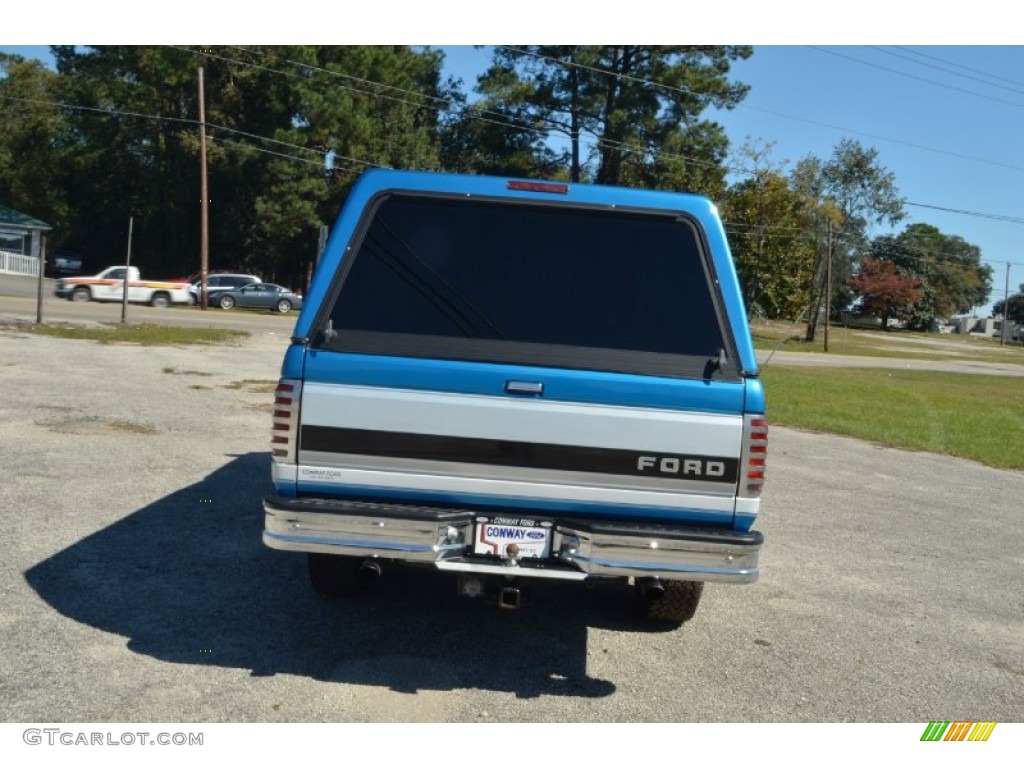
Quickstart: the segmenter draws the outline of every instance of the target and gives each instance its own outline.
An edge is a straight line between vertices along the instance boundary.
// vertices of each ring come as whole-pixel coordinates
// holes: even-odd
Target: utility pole
[[[829,243],[823,251],[817,244],[813,279],[810,289],[810,303],[808,309],[808,322],[804,342],[811,342],[815,340],[818,322],[821,313],[826,265],[831,260]],[[831,222],[827,221],[829,232],[831,231]]]
[[[316,259],[316,264],[318,265],[319,261],[323,254],[325,249],[329,233],[327,225],[321,225],[319,228],[319,232]]]
[[[310,289],[314,265],[317,267],[325,249],[328,236],[328,227],[324,225],[320,225],[319,231],[315,262],[307,262],[307,269],[305,285],[305,295],[308,296]]]
[[[832,276],[833,249],[832,226],[831,219],[827,224],[827,229],[825,287],[826,296],[825,301],[824,352],[829,352],[829,325],[831,310]]]
[[[199,130],[200,142],[201,184],[201,222],[200,273],[201,277],[200,290],[200,305],[202,310],[206,310],[208,306],[208,297],[207,293],[208,281],[209,253],[208,236],[208,197],[205,114],[204,79],[203,67],[198,67],[198,76]]]
[[[570,180],[576,183],[580,181],[581,172],[580,157],[581,110],[579,105],[580,87],[579,71],[573,61],[573,49],[569,48],[568,74],[570,83],[570,141],[571,153]]]
[[[1005,285],[1004,290],[1003,315],[1000,339],[1000,346],[1005,346],[1007,337],[1007,330],[1009,323],[1009,286],[1010,262],[1006,261],[1006,266]]]
[[[42,312],[43,296],[44,276],[46,261],[46,234],[41,232],[41,237],[39,261],[39,270],[37,286],[37,300],[36,325],[42,324]]]
[[[122,283],[122,293],[121,324],[126,323],[127,319],[128,291],[129,274],[131,266],[131,257],[133,224],[133,216],[130,216],[129,221],[127,248],[126,258],[125,271]]]

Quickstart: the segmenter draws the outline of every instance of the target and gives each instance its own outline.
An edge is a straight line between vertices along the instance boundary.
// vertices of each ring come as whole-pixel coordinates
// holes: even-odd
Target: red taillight
[[[275,392],[271,440],[272,446],[272,455],[274,460],[285,463],[295,463],[297,459],[297,447],[296,442],[298,421],[299,415],[298,410],[300,387],[300,383],[293,380],[280,380]]]
[[[742,455],[742,474],[740,482],[739,495],[746,498],[755,498],[760,496],[765,478],[768,432],[768,422],[763,416],[747,416],[745,420]]]
[[[281,380],[276,388],[275,397],[275,404],[291,405],[293,401],[289,395],[295,391],[295,384]]]

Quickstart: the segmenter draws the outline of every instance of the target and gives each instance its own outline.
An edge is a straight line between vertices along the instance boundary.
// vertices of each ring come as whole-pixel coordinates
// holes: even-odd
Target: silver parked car
[[[262,308],[274,310],[281,313],[286,313],[293,309],[302,309],[302,297],[290,290],[277,284],[261,283],[251,283],[240,288],[222,291],[213,302],[222,309],[231,309],[235,307],[246,308]]]
[[[207,275],[207,289],[208,305],[217,306],[219,296],[223,291],[238,288],[248,284],[261,282],[259,277],[251,274],[233,273],[212,273]],[[201,280],[196,280],[191,283],[189,290],[195,304],[200,302]]]

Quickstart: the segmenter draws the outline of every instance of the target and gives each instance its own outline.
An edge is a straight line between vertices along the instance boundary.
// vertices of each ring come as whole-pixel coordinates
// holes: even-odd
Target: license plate
[[[507,558],[514,554],[516,558],[546,558],[550,555],[551,535],[551,523],[519,518],[494,517],[492,518],[477,518],[474,552],[478,554],[487,554]]]

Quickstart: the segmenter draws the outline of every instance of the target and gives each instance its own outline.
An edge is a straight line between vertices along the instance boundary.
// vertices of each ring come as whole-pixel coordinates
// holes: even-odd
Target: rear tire
[[[704,583],[697,581],[662,581],[664,592],[660,597],[650,598],[644,594],[639,583],[635,588],[635,602],[636,610],[640,617],[648,621],[668,625],[679,626],[693,618],[701,599]]]
[[[156,308],[166,308],[171,304],[169,296],[165,293],[158,293],[151,296],[150,305]]]
[[[232,309],[235,305],[235,300],[230,296],[225,295],[220,298],[218,304],[221,309],[228,310]]]
[[[91,290],[86,287],[79,287],[74,289],[71,295],[71,300],[78,302],[86,302],[91,301]]]
[[[367,588],[367,581],[361,578],[359,572],[363,560],[357,557],[316,553],[307,553],[307,560],[309,577],[312,587],[317,593],[330,597],[342,597],[362,594]]]

